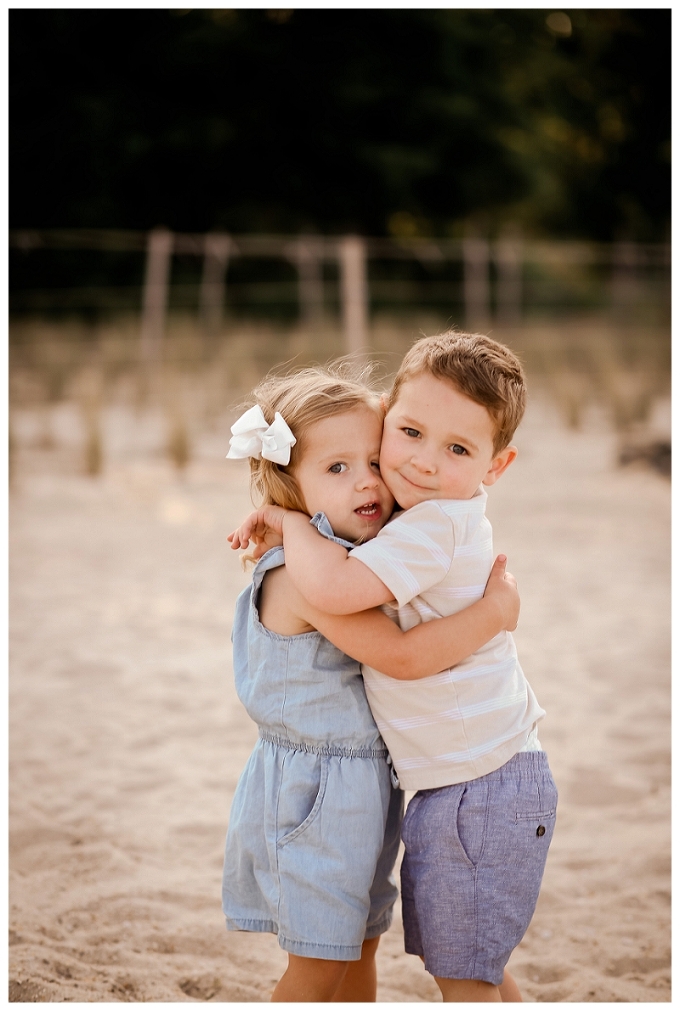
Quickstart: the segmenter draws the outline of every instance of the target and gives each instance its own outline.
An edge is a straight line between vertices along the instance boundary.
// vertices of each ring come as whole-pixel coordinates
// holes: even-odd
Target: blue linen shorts
[[[471,781],[415,793],[407,809],[401,830],[405,851],[401,872],[403,920],[406,952],[423,956],[426,969],[435,977],[482,980],[500,986],[506,962],[526,932],[534,912],[556,817],[557,792],[544,751],[520,752],[496,771]]]

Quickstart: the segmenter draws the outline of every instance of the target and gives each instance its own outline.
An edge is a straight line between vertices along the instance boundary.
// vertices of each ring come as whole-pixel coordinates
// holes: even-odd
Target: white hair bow
[[[278,464],[285,465],[289,464],[291,447],[297,442],[291,430],[279,412],[275,412],[275,418],[272,424],[268,424],[259,405],[255,405],[244,413],[231,428],[230,449],[226,458],[241,459],[250,457],[266,459]]]

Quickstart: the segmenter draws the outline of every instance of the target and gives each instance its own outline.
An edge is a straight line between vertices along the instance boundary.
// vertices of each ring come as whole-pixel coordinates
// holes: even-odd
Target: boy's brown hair
[[[494,452],[499,453],[509,444],[523,416],[526,404],[526,386],[524,372],[518,359],[507,347],[482,334],[472,334],[452,330],[438,336],[421,338],[413,345],[404,358],[395,378],[393,386],[386,399],[386,407],[389,411],[396,401],[401,387],[406,381],[422,373],[429,373],[437,378],[448,380],[462,393],[487,409],[495,425]]]

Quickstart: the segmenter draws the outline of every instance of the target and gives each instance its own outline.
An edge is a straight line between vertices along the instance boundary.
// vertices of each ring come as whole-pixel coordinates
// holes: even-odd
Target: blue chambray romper
[[[223,874],[223,909],[228,929],[273,932],[284,950],[300,956],[338,960],[359,960],[362,942],[388,930],[397,891],[392,872],[397,853],[403,805],[403,791],[393,788],[388,753],[367,704],[360,667],[317,632],[283,637],[260,624],[257,608],[259,590],[266,571],[284,564],[283,548],[273,548],[262,557],[254,570],[252,583],[237,599],[233,630],[235,684],[240,699],[259,728],[259,739],[238,782],[230,814]],[[313,519],[324,535],[336,540],[323,513]]]

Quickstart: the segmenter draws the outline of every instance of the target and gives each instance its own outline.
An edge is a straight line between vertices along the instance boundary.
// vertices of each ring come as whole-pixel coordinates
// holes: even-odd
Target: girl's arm
[[[484,598],[453,615],[419,624],[405,632],[379,609],[372,609],[349,615],[330,615],[320,611],[298,592],[288,579],[287,602],[295,612],[345,653],[360,662],[368,665],[395,679],[414,680],[427,677],[460,663],[501,631],[515,628],[519,611],[519,597],[514,578],[505,571],[506,559],[500,555],[495,562],[487,584]]]
[[[231,546],[232,550],[246,550],[252,541],[254,547],[250,553],[250,558],[257,559],[272,547],[283,545],[283,517],[287,510],[277,506],[264,506],[249,514],[245,521],[234,531],[226,537]]]

